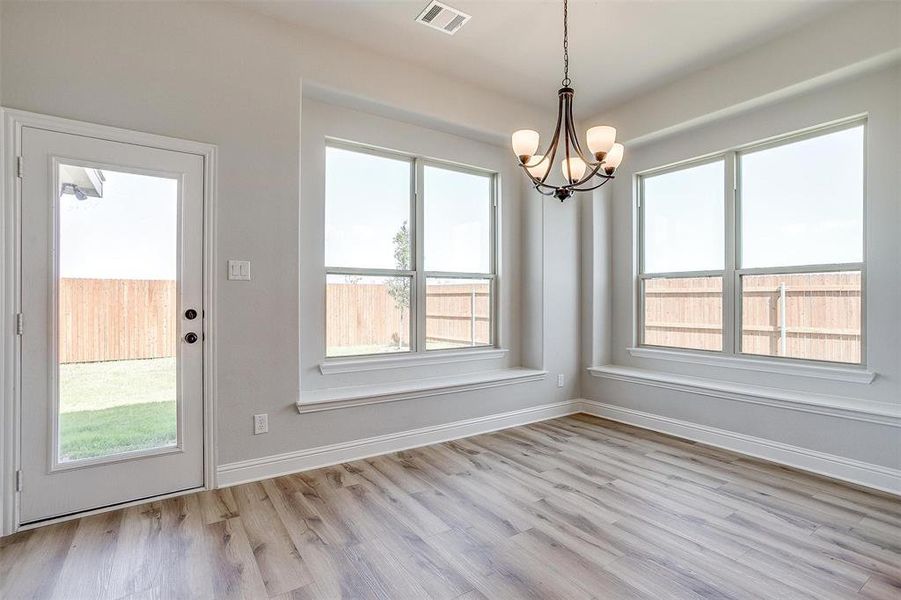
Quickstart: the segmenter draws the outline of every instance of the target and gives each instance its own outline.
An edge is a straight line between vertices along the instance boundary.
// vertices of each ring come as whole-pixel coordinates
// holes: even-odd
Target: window
[[[642,284],[643,310],[643,343],[658,346],[672,346],[708,350],[721,350],[723,346],[722,296],[723,267],[724,161],[716,161],[642,179],[644,214],[642,233],[644,243]]]
[[[703,162],[639,175],[640,290],[639,337],[641,345],[859,364],[863,362],[862,344],[864,251],[864,123],[856,121],[748,148],[734,150]]]
[[[330,142],[326,149],[325,255],[326,267],[326,357],[338,357],[470,348],[495,345],[495,175],[481,170],[452,166],[411,156]]]

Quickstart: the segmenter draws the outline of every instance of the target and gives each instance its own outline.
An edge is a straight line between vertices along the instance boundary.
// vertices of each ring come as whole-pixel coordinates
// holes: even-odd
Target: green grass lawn
[[[60,365],[60,460],[65,461],[104,456],[143,449],[174,445],[177,439],[175,358],[68,364]]]

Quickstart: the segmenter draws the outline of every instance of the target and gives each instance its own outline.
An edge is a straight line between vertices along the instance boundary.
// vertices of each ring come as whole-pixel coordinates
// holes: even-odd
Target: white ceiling
[[[840,0],[636,0],[626,1],[570,0],[570,73],[576,93],[576,115],[584,118],[612,105],[759,44],[828,13],[844,3]],[[428,0],[310,0],[269,2],[257,0],[243,3],[249,9],[342,39],[386,56],[406,60],[538,106],[554,103],[562,74],[562,1],[490,1],[446,0],[448,4],[472,15],[472,19],[453,37],[413,22]]]

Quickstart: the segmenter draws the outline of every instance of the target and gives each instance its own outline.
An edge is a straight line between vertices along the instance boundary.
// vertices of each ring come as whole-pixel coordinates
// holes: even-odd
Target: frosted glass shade
[[[527,171],[534,177],[538,179],[542,179],[548,171],[550,166],[550,163],[544,155],[538,154],[540,155],[534,155],[526,164]]]
[[[624,154],[624,146],[619,143],[615,143],[606,156],[604,162],[604,167],[607,169],[615,169],[621,164]]]
[[[613,146],[616,138],[616,128],[609,126],[596,126],[588,129],[586,136],[588,148],[595,156],[609,152]]]
[[[531,157],[537,152],[539,144],[539,132],[525,129],[516,131],[512,135],[512,144],[514,153],[523,162],[527,162],[529,157]]]
[[[580,157],[572,157],[568,159],[564,159],[561,163],[561,170],[565,178],[571,183],[577,181],[583,177],[587,166],[585,162]],[[569,167],[566,166],[568,162]]]

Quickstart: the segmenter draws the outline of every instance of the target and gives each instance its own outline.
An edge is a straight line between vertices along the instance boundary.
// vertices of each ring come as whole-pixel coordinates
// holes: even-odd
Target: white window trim
[[[519,367],[515,367],[445,377],[420,379],[411,381],[383,383],[304,391],[296,405],[298,412],[302,414],[391,402],[491,388],[545,380],[548,371]]]
[[[499,222],[500,174],[490,170],[327,137],[326,146],[408,162],[411,168],[410,191],[410,237],[412,249],[410,269],[381,269],[326,266],[324,270],[326,281],[329,275],[354,275],[410,278],[410,349],[404,352],[339,356],[328,356],[327,331],[322,343],[322,355],[324,359],[318,367],[323,375],[399,368],[404,367],[501,358],[509,351],[500,345],[499,300],[499,247],[500,241]],[[426,271],[423,238],[424,226],[424,194],[422,189],[426,165],[490,178],[490,208],[489,273]],[[426,289],[427,278],[481,279],[490,282],[490,314],[489,344],[456,348],[426,349]]]
[[[588,368],[590,376],[605,379],[640,384],[683,392],[753,404],[874,423],[901,428],[901,409],[895,404],[860,398],[798,391],[788,389],[725,381],[702,377],[677,374],[652,369],[627,367],[616,365],[602,365]]]
[[[352,357],[347,359],[337,358],[328,359],[319,364],[320,373],[324,375],[339,374],[424,366],[499,359],[504,358],[509,352],[507,348],[484,347],[453,349],[415,353],[403,353],[400,357],[391,354],[377,355],[369,355],[362,357]]]
[[[807,377],[859,384],[871,384],[877,375],[875,371],[853,367],[845,368],[834,365],[838,363],[816,363],[807,360],[797,364],[790,364],[764,356],[755,359],[749,355],[738,357],[707,351],[694,351],[677,348],[646,346],[628,348],[627,350],[632,357],[736,369]]]
[[[754,268],[738,268],[741,246],[739,158],[742,153],[789,144],[813,137],[864,125],[864,174],[867,166],[866,147],[866,114],[856,116],[797,132],[649,170],[635,174],[636,217],[635,222],[635,312],[633,336],[633,346],[627,349],[632,356],[801,376],[822,378],[855,383],[870,384],[878,373],[867,368],[866,303],[866,226],[867,200],[865,175],[863,197],[863,261],[855,263],[827,264]],[[861,362],[856,364],[744,353],[741,349],[741,276],[751,274],[843,272],[861,271]],[[644,273],[644,180],[649,177],[712,163],[724,160],[724,228],[724,270]],[[646,345],[644,341],[644,280],[658,278],[679,278],[717,276],[722,277],[723,310],[723,345],[720,351]]]

